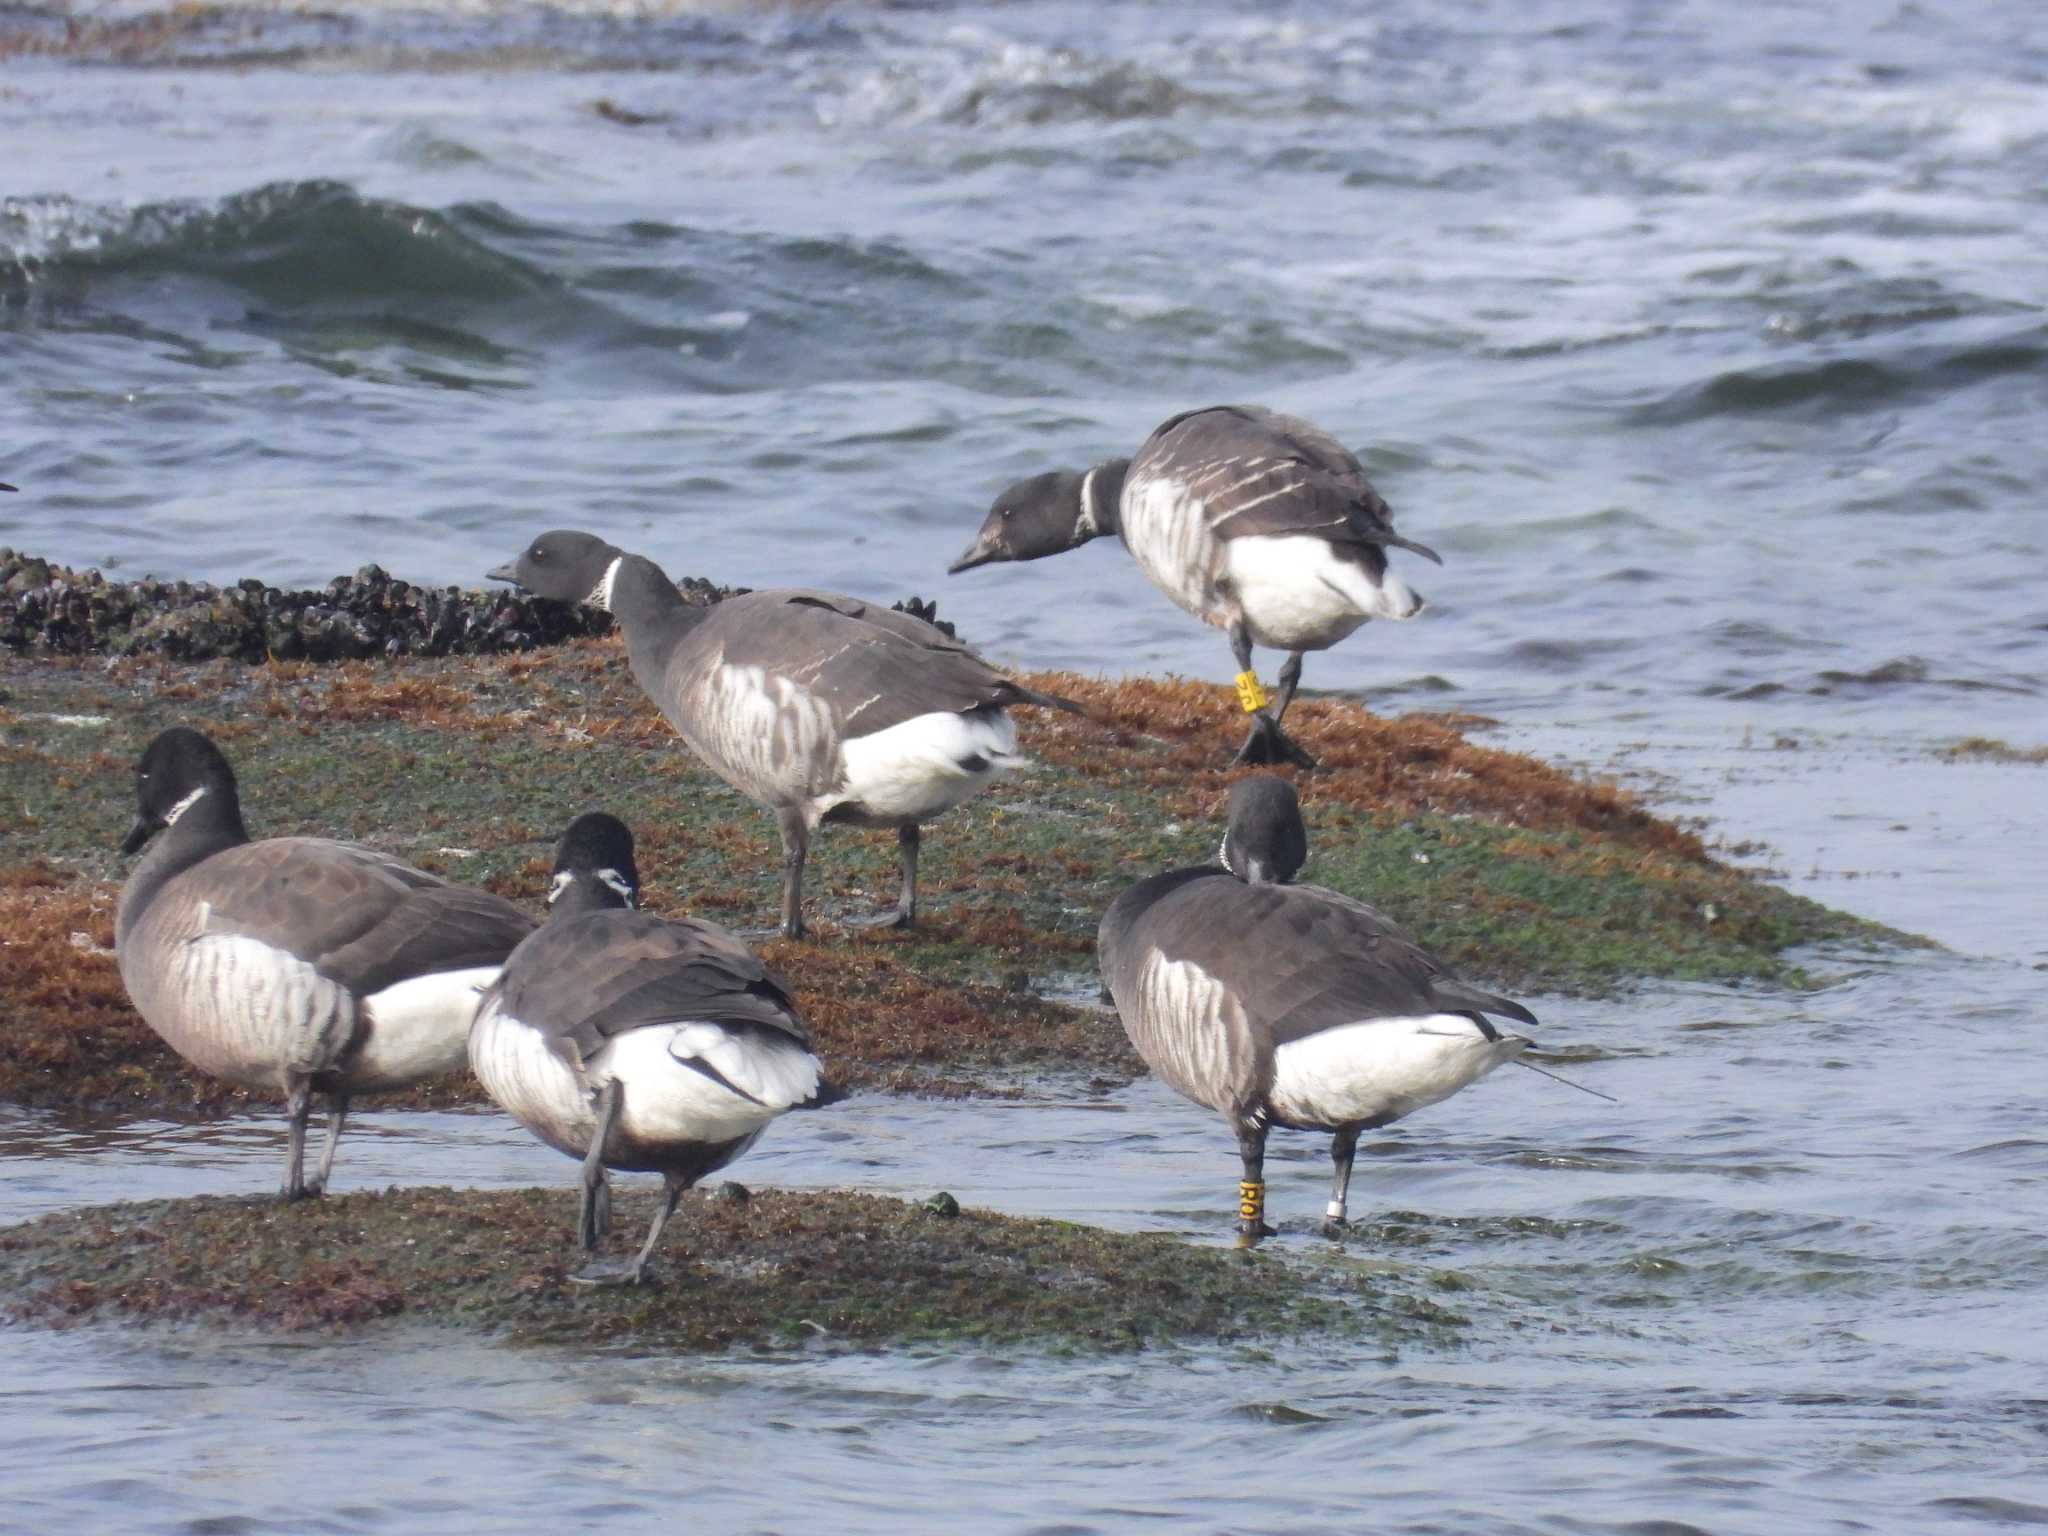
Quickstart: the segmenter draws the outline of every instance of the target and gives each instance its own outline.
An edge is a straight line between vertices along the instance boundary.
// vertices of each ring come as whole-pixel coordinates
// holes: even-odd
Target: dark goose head
[[[1307,861],[1306,834],[1295,789],[1289,781],[1269,774],[1241,780],[1230,792],[1227,809],[1227,831],[1220,851],[1225,869],[1247,884],[1288,884]]]
[[[949,575],[997,561],[1028,561],[1059,553],[1118,530],[1118,508],[1128,459],[1108,460],[1086,472],[1051,471],[1017,482],[996,498],[973,544],[948,569]]]
[[[162,732],[148,745],[136,769],[137,816],[119,849],[125,856],[137,853],[157,833],[203,804],[205,821],[229,841],[244,840],[235,776],[225,757],[210,739],[195,729],[180,726]]]
[[[586,912],[637,907],[640,884],[635,861],[633,837],[623,822],[604,812],[587,812],[572,821],[558,843],[548,898],[551,918]]]
[[[592,534],[571,530],[552,530],[536,538],[515,560],[487,573],[489,579],[511,582],[537,596],[572,604],[585,604],[610,611],[609,578],[624,552]]]

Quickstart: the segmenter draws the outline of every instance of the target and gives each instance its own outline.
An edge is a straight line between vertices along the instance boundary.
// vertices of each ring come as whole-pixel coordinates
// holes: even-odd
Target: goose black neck
[[[117,932],[124,932],[135,915],[142,911],[164,884],[211,856],[250,841],[233,786],[211,786],[156,835],[123,890],[117,917]]]
[[[709,610],[685,602],[676,588],[659,566],[642,556],[626,554],[619,557],[616,573],[611,578],[609,609],[625,635],[629,653],[653,653],[701,622]]]

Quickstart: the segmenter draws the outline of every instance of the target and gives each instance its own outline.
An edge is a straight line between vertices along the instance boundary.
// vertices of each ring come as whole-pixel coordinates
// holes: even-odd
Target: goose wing
[[[1418,1016],[1443,1012],[1498,1014],[1533,1026],[1535,1018],[1523,1005],[1467,984],[1373,907],[1314,888],[1246,884],[1226,878],[1188,882],[1159,904],[1150,926],[1153,944],[1207,973],[1235,999],[1253,1030],[1274,1047],[1364,1019]]]
[[[589,913],[548,923],[520,947],[497,984],[505,1013],[569,1045],[586,1058],[611,1037],[648,1025],[692,1021],[772,1030],[807,1048],[812,1042],[786,987],[739,939],[716,925],[690,918],[665,919],[643,912],[613,910]]]
[[[448,882],[374,850],[324,839],[280,838],[247,844],[219,853],[195,869],[186,894],[204,905],[200,933],[245,935],[295,956],[361,997],[427,973],[499,964],[536,927],[532,918],[508,901],[481,890]]]
[[[967,711],[1029,703],[1075,708],[1069,702],[1028,690],[1005,678],[967,647],[921,619],[860,599],[801,588],[748,593],[720,604],[705,621],[706,635],[727,666],[757,669],[802,691],[829,712],[841,740],[870,735],[926,713]]]
[[[1307,421],[1251,406],[1218,406],[1183,413],[1160,425],[1141,448],[1128,469],[1126,484],[1146,475],[1171,478],[1198,504],[1210,531],[1216,538],[1308,536],[1337,545],[1399,547],[1441,563],[1436,552],[1395,532],[1389,507],[1370,484],[1358,459],[1332,436]]]

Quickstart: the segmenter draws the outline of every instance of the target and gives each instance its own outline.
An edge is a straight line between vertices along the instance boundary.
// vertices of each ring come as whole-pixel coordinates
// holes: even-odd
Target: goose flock
[[[123,984],[144,1020],[199,1071],[285,1096],[290,1128],[283,1198],[317,1197],[328,1180],[351,1096],[406,1086],[469,1065],[497,1105],[582,1168],[577,1240],[594,1257],[609,1223],[608,1170],[661,1172],[665,1195],[634,1261],[578,1273],[588,1284],[640,1283],[683,1191],[742,1155],[777,1117],[844,1097],[828,1080],[791,992],[735,934],[707,921],[642,912],[632,831],[603,811],[577,815],[559,836],[544,922],[497,896],[443,880],[374,850],[315,837],[249,838],[232,766],[202,732],[177,726],[152,741],[136,767],[137,818],[122,852],[144,850],[119,899],[115,942]],[[1297,880],[1309,852],[1294,785],[1265,773],[1233,787],[1217,863],[1151,875],[1118,896],[1099,922],[1100,974],[1132,1043],[1156,1076],[1230,1121],[1242,1160],[1237,1229],[1243,1242],[1266,1237],[1263,1158],[1271,1127],[1330,1132],[1334,1173],[1324,1230],[1342,1227],[1358,1136],[1453,1094],[1531,1046],[1491,1020],[1535,1024],[1526,1007],[1466,983],[1373,906]],[[804,936],[803,871],[810,838],[824,822],[896,828],[902,860],[899,902],[873,922],[915,924],[921,828],[1019,765],[1015,709],[1079,707],[1020,684],[926,621],[833,592],[775,588],[692,607],[656,563],[582,531],[545,532],[490,575],[542,597],[603,609],[619,624],[633,677],[699,760],[776,818],[784,853],[780,931]],[[1329,648],[1372,618],[1413,618],[1424,602],[1390,567],[1389,550],[1440,557],[1399,534],[1355,456],[1310,423],[1259,408],[1224,406],[1173,416],[1130,457],[1027,479],[1000,495],[955,570],[1045,556],[1113,533],[1166,596],[1229,635],[1249,731],[1235,762],[1315,766],[1281,727],[1307,651]],[[307,1177],[304,1141],[316,1094],[331,1112],[319,1167]],[[1275,699],[1252,670],[1253,645],[1286,651]]]

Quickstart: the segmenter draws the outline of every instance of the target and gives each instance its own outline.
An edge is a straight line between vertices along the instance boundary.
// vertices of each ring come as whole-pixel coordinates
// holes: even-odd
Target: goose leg
[[[1274,1235],[1274,1229],[1264,1222],[1265,1183],[1263,1177],[1263,1165],[1267,1128],[1263,1123],[1251,1124],[1239,1123],[1238,1138],[1242,1164],[1242,1175],[1239,1193],[1238,1247],[1251,1247],[1262,1238]]]
[[[1333,1178],[1330,1197],[1322,1230],[1325,1236],[1338,1236],[1347,1224],[1346,1217],[1348,1193],[1360,1128],[1354,1126],[1339,1128],[1335,1133],[1332,1144]]]
[[[600,1245],[609,1225],[610,1195],[603,1154],[617,1116],[621,1093],[621,1084],[614,1078],[601,1090],[596,1123],[582,1166],[578,1224],[580,1244],[586,1253],[594,1253]]]
[[[898,826],[898,836],[901,876],[899,902],[893,910],[872,917],[851,920],[855,926],[872,927],[907,928],[915,925],[916,907],[917,864],[921,839],[920,829],[914,822]]]
[[[1271,708],[1276,727],[1281,721],[1297,690],[1301,674],[1304,654],[1298,651],[1291,653],[1277,674],[1278,695]]]
[[[801,908],[803,873],[809,834],[802,811],[798,808],[784,807],[777,812],[783,848],[783,875],[782,932],[785,937],[795,939],[803,937],[805,931]]]
[[[304,1178],[304,1149],[313,1091],[309,1074],[287,1073],[288,1144],[286,1176],[280,1188],[280,1198],[288,1202],[316,1195],[318,1189],[307,1185]]]
[[[666,1175],[662,1202],[658,1207],[646,1238],[630,1270],[630,1283],[638,1284],[644,1280],[648,1263],[687,1186],[687,1181],[672,1173]]]
[[[329,1094],[330,1113],[327,1135],[318,1168],[306,1191],[311,1194],[323,1193],[328,1183],[336,1151],[350,1102],[349,1095],[341,1090]]]
[[[637,1285],[645,1280],[649,1261],[689,1181],[673,1173],[665,1175],[664,1191],[645,1240],[636,1257],[630,1264],[606,1267],[591,1266],[570,1278],[577,1283],[592,1286]]]
[[[1316,760],[1281,730],[1278,715],[1258,684],[1253,667],[1250,637],[1242,621],[1231,624],[1229,632],[1233,652],[1239,667],[1239,696],[1252,720],[1249,734],[1233,760],[1233,764],[1270,765],[1289,763],[1309,770],[1316,766]],[[1299,676],[1299,655],[1295,655],[1282,669],[1281,711],[1291,699]]]

